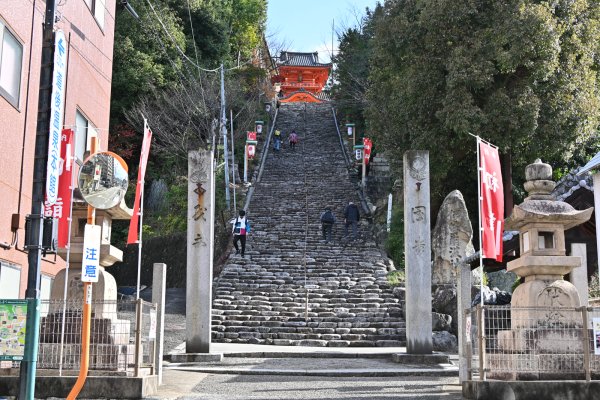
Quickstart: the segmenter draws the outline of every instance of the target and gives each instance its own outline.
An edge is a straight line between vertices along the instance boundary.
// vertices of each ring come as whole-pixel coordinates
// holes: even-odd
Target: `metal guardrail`
[[[157,305],[141,300],[126,299],[114,301],[92,301],[92,313],[90,343],[90,371],[107,371],[129,375],[139,376],[142,368],[148,368],[154,373],[154,354],[156,350],[157,324]],[[82,316],[82,300],[67,300],[66,304],[61,300],[42,300],[38,356],[37,368],[49,370],[70,371],[78,371],[80,367]],[[0,368],[19,368],[20,361],[6,361],[0,364]],[[66,375],[74,375],[68,371]]]
[[[332,112],[336,129],[340,142],[340,146],[342,150],[346,164],[346,166],[348,169],[352,168],[353,164],[349,156],[340,131],[336,115],[335,109],[336,108],[332,107]],[[363,189],[357,189],[357,194],[358,193],[363,211],[366,215],[371,216],[371,211],[368,205],[367,199]]]
[[[561,307],[529,308],[505,306],[479,306],[473,310],[466,310],[465,326],[467,334],[466,347],[469,375],[476,374],[480,380],[492,379],[497,380],[600,380],[600,308],[589,307],[567,308]]]
[[[244,210],[248,210],[255,188],[256,184],[260,181],[268,153],[271,139],[277,119],[279,109],[277,107],[271,124],[271,128],[268,133],[267,137],[263,145],[259,167],[254,173],[251,182],[252,184],[247,193],[245,202],[244,206]]]

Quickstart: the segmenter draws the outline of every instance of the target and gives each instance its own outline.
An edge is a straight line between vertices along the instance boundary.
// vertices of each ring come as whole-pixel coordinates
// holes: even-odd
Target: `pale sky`
[[[285,44],[285,50],[307,52],[319,51],[319,62],[329,62],[332,44],[332,25],[335,20],[335,32],[342,32],[345,28],[357,25],[360,17],[364,15],[367,7],[371,9],[375,7],[377,0],[268,0],[267,38],[270,43],[275,42]],[[333,49],[337,51],[337,34],[334,34]]]

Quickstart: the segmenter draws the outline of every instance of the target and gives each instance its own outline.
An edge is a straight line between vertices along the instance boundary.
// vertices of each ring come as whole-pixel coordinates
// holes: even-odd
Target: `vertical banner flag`
[[[54,215],[55,218],[59,218],[58,227],[58,248],[66,248],[69,238],[69,226],[71,222],[72,183],[74,150],[74,132],[70,129],[66,129],[62,131],[61,141],[62,145],[61,152],[62,166],[62,171],[59,179],[58,198],[62,200],[63,209],[60,216]]]
[[[478,139],[480,159],[480,175],[481,207],[482,241],[481,248],[483,252],[483,258],[492,258],[502,262],[502,248],[503,244],[502,239],[504,227],[504,201],[502,177],[498,149]]]
[[[253,159],[255,155],[257,142],[257,132],[248,131],[247,133],[246,148],[246,153],[247,159]],[[258,128],[259,124],[258,126],[257,124],[257,130]]]
[[[363,139],[364,151],[364,159],[365,165],[368,165],[370,160],[371,151],[372,145],[372,140],[366,137]]]
[[[140,162],[138,171],[138,175],[135,198],[132,217],[130,221],[130,225],[128,235],[127,244],[138,243],[138,227],[140,215],[140,206],[142,186],[143,185],[146,167],[149,154],[152,136],[152,132],[149,128],[146,120],[144,120],[144,134],[140,158]]]
[[[50,206],[55,204],[58,196],[59,166],[61,134],[64,112],[64,106],[66,83],[67,51],[67,44],[64,33],[59,30],[55,34],[54,66],[52,82],[50,113],[49,140],[47,165],[46,200]]]
[[[60,158],[58,163],[59,176],[56,201],[52,204],[46,199],[44,206],[44,216],[58,219],[58,248],[67,248],[70,221],[72,185],[73,162],[74,146],[73,142],[74,138],[74,132],[69,129],[63,129],[60,139]]]

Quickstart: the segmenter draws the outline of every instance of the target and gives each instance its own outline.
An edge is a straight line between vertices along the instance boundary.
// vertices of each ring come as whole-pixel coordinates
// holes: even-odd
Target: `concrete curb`
[[[166,369],[174,369],[178,370],[203,373],[220,374],[253,375],[319,376],[334,377],[388,377],[411,376],[458,376],[458,368],[450,365],[440,368],[419,368],[411,369],[407,368],[378,370],[372,369],[319,370],[297,369],[255,369],[241,368],[192,366],[181,364],[163,366]]]

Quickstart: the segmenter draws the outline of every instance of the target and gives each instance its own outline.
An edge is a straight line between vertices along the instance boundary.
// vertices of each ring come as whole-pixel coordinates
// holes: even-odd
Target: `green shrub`
[[[397,271],[392,271],[387,274],[387,279],[388,283],[392,286],[396,286],[403,285],[405,282],[405,271],[403,270],[395,270]]]
[[[404,270],[405,263],[404,256],[404,232],[403,209],[400,206],[392,211],[392,221],[390,231],[386,243],[386,249],[389,257],[392,259],[398,270]]]

